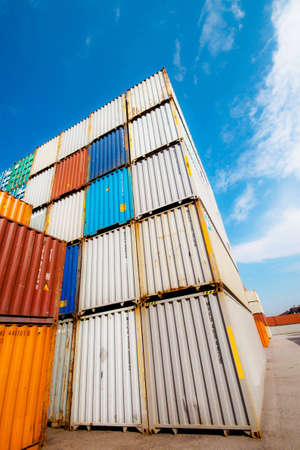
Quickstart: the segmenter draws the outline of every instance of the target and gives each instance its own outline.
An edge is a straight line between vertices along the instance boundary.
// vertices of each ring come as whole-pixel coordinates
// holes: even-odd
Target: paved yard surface
[[[237,435],[225,437],[221,435],[204,434],[179,434],[175,436],[171,434],[142,435],[137,432],[101,431],[88,431],[82,430],[70,432],[59,429],[48,428],[47,437],[47,449],[64,450],[74,450],[85,449],[89,450],[106,449],[191,449],[196,448],[242,450],[252,449],[277,450],[300,450],[300,334],[274,336],[267,351],[267,366],[262,427],[263,436],[261,440],[252,439],[246,436]]]

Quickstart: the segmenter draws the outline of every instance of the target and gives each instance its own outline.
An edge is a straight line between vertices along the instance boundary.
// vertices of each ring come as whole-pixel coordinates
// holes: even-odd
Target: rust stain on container
[[[56,199],[65,193],[72,191],[79,188],[86,183],[87,176],[88,160],[88,148],[84,148],[68,157],[58,164],[56,168],[52,190],[51,199]]]
[[[21,200],[14,197],[6,192],[0,191],[0,215],[17,222],[27,226],[29,225],[32,213],[32,206],[25,202]]]
[[[0,323],[2,316],[16,316],[49,317],[55,318],[58,316],[59,300],[63,273],[66,243],[35,230],[0,217]]]
[[[0,434],[1,450],[20,450],[36,444],[36,448],[44,442],[49,394],[49,382],[54,349],[55,328],[47,326],[36,326],[0,325]]]

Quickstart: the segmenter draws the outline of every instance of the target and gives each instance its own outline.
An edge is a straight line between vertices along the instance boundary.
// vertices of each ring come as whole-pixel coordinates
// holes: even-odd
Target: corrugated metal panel
[[[72,347],[73,327],[73,319],[61,321],[58,324],[54,357],[52,375],[52,379],[49,403],[48,417],[48,421],[61,426],[67,425],[68,421],[68,405],[69,383]]]
[[[263,306],[257,293],[255,290],[246,290],[245,293],[248,303],[248,306],[252,313],[253,314],[261,313],[264,314]]]
[[[195,195],[193,191],[191,180],[186,165],[185,156],[180,143],[176,145],[137,162],[132,167],[132,178],[135,218],[143,214]]]
[[[230,349],[217,295],[201,296],[200,294],[157,302],[142,309],[143,340],[144,344],[149,422],[150,430],[163,427],[174,428],[240,428],[249,429],[250,427],[239,383]]]
[[[164,76],[163,71],[160,71],[127,91],[128,113],[129,119],[142,112],[169,98],[169,95]]]
[[[31,227],[39,231],[45,232],[45,222],[47,210],[47,208],[45,207],[33,213],[31,217],[30,223],[30,227]]]
[[[90,142],[102,135],[124,124],[126,120],[125,103],[125,98],[122,97],[124,96],[120,96],[96,111],[92,113],[92,119],[90,133]]]
[[[55,329],[47,326],[32,326],[0,325],[0,409],[1,413],[0,434],[1,450],[17,450],[26,448],[34,444],[43,442],[46,430],[47,405],[48,401],[53,353],[54,347]]]
[[[51,196],[51,200],[55,199],[59,197],[65,193],[73,190],[78,189],[85,184],[87,179],[88,157],[88,147],[75,153],[61,162],[56,167],[52,190]]]
[[[76,296],[77,276],[78,265],[79,249],[79,245],[69,246],[69,244],[66,248],[66,253],[64,269],[63,281],[61,294],[60,307],[59,313],[62,314],[75,313],[75,300]]]
[[[14,164],[7,187],[8,192],[9,191],[17,187],[27,183],[31,169],[32,164],[34,155],[34,153],[31,153],[19,161]]]
[[[53,167],[45,171],[30,179],[28,182],[25,193],[24,200],[29,203],[33,205],[34,208],[49,202],[50,201],[52,182],[54,176],[55,168]]]
[[[88,145],[89,141],[88,134],[88,130],[89,118],[86,119],[78,123],[72,127],[62,133],[61,138],[61,143],[58,158],[59,160],[73,153],[77,150],[82,148]]]
[[[270,330],[273,336],[278,335],[285,334],[300,333],[300,324],[298,323],[294,324],[284,325],[271,326],[270,329]]]
[[[36,149],[33,164],[31,170],[31,175],[32,175],[50,166],[56,162],[58,145],[59,135]]]
[[[131,157],[132,161],[139,157],[144,155],[154,150],[170,143],[179,138],[170,103],[166,103],[145,114],[129,123],[129,133]]]
[[[79,309],[84,310],[114,303],[137,299],[139,295],[134,226],[129,225],[92,238],[85,242],[83,248]]]
[[[18,316],[57,317],[65,254],[65,243],[39,232],[3,218],[0,218],[0,315]]]
[[[127,146],[125,142],[124,129],[125,128],[121,127],[96,141],[90,146],[89,153],[90,157],[89,176],[90,180],[98,177],[104,174],[120,167],[127,163],[129,158],[129,154]]]
[[[142,297],[172,290],[174,290],[213,281],[212,275],[195,204],[179,207],[164,213],[147,218],[136,224],[137,247],[138,251],[140,276],[140,288]]]
[[[83,219],[85,195],[84,189],[81,191],[73,194],[63,199],[56,201],[51,207],[49,214],[48,222],[46,230],[51,235],[69,242],[82,237],[83,227]]]
[[[6,217],[6,218],[20,223],[24,225],[28,226],[30,222],[32,211],[32,206],[18,199],[17,199],[5,192],[0,191],[0,215]]]
[[[124,309],[92,316],[79,321],[77,331],[73,386],[71,425],[137,426],[141,425],[142,421],[137,342],[135,313],[133,309]]]
[[[10,191],[10,194],[19,199],[23,199],[23,198],[25,194],[26,186],[24,183],[24,185],[17,187]]]
[[[10,169],[4,170],[0,175],[0,190],[7,191],[7,188],[11,174],[12,170],[10,167]]]
[[[84,235],[90,235],[94,234],[99,230],[115,224],[123,224],[133,217],[132,190],[131,181],[131,174],[129,170],[125,168],[113,172],[103,177],[98,179],[87,188]]]
[[[278,316],[274,316],[266,317],[266,323],[270,326],[282,325],[286,325],[296,323],[300,323],[300,313],[295,313],[297,314],[285,314]]]

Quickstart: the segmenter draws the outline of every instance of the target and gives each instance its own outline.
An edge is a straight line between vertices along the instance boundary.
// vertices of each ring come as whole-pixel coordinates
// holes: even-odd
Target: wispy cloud
[[[202,67],[203,70],[206,75],[210,75],[211,74],[210,67],[209,63],[205,62],[203,62],[201,67]]]
[[[114,12],[115,22],[118,23],[120,19],[121,12],[120,7],[118,7],[114,9]]]
[[[231,213],[230,219],[239,222],[243,221],[248,217],[249,213],[253,208],[256,204],[255,192],[253,186],[249,184],[248,184],[245,189],[239,197],[235,200],[232,215]]]
[[[186,68],[182,65],[181,58],[181,44],[178,38],[176,39],[175,40],[175,49],[173,57],[173,63],[176,69],[175,79],[179,82],[183,81],[184,77],[186,73]]]

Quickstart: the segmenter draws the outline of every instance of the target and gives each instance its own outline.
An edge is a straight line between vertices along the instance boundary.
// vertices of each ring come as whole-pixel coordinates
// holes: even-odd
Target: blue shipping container
[[[25,193],[26,185],[27,184],[25,184],[21,186],[13,189],[10,192],[10,194],[19,199],[23,199]]]
[[[0,190],[5,191],[7,191],[7,188],[11,174],[12,170],[10,169],[8,169],[4,171],[0,174]]]
[[[125,165],[129,161],[128,151],[125,145],[124,134],[124,129],[121,127],[97,140],[90,146],[89,153],[90,158],[89,173],[89,180],[96,178],[106,173]]]
[[[125,168],[113,172],[105,176],[98,179],[89,186],[87,190],[85,212],[85,219],[84,236],[94,235],[98,230],[109,227],[115,224],[123,224],[133,217],[133,206],[132,193],[131,174],[129,169]]]
[[[69,244],[66,248],[66,253],[64,269],[62,288],[61,294],[60,307],[59,314],[66,314],[75,312],[75,299],[76,295],[77,273],[78,265],[79,245],[69,246]]]

